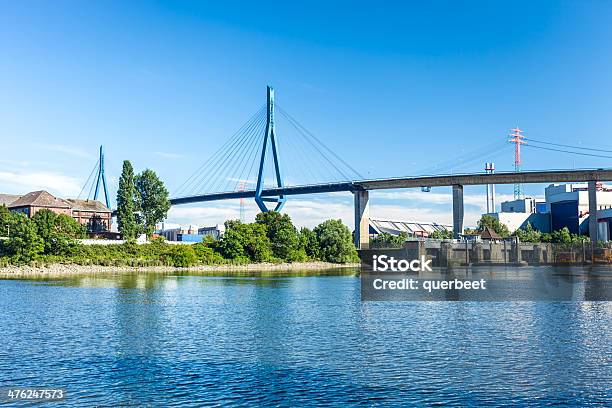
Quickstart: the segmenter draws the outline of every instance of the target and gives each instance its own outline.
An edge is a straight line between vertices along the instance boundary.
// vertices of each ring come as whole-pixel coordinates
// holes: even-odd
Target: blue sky
[[[367,178],[453,171],[481,171],[484,161],[495,161],[499,170],[512,169],[512,148],[503,144],[509,129],[518,124],[531,137],[554,142],[612,149],[610,112],[612,107],[612,3],[600,1],[562,2],[299,2],[128,2],[3,2],[0,6],[0,126],[0,191],[19,194],[40,187],[62,196],[77,196],[96,159],[97,146],[104,143],[107,154],[107,172],[114,185],[123,159],[131,159],[136,169],[154,168],[172,192],[265,102],[265,85],[275,86],[278,103]],[[450,222],[450,197],[448,189],[434,189],[431,194],[414,191],[372,193],[372,216]],[[351,195],[334,194],[327,197],[292,197],[286,208],[299,224],[310,225],[326,217],[342,218],[352,225]],[[610,159],[575,156],[525,148],[524,169],[588,167],[610,167]],[[238,216],[238,202],[172,209],[169,222],[207,224]],[[473,223],[484,206],[483,188],[468,188],[467,223]],[[301,180],[300,167],[286,163],[288,180]],[[527,186],[527,194],[542,196],[542,186]],[[474,154],[491,146],[502,150],[489,155]],[[279,141],[290,135],[290,130],[279,125]],[[511,187],[498,187],[502,199],[511,194]],[[246,203],[249,217],[256,213],[253,203]],[[451,168],[437,164],[454,162]]]

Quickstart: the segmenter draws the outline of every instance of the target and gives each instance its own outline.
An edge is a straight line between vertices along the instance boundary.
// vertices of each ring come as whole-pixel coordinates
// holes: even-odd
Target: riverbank
[[[71,264],[51,264],[43,266],[10,266],[0,267],[0,279],[38,278],[53,277],[65,277],[83,275],[94,275],[132,273],[164,273],[183,272],[204,273],[211,276],[217,273],[224,276],[230,275],[234,272],[243,276],[245,272],[264,272],[272,277],[276,271],[280,274],[293,271],[319,272],[326,270],[335,270],[355,268],[359,267],[359,263],[352,263],[340,264],[324,262],[297,262],[295,263],[253,263],[241,265],[203,265],[188,267],[158,266],[145,266],[141,267],[119,266],[83,265]]]

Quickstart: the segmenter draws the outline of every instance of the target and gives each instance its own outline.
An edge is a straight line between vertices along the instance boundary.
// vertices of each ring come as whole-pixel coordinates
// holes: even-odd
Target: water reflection
[[[612,302],[361,302],[359,278],[352,272],[346,276],[240,276],[222,277],[182,274],[124,274],[30,281],[0,281],[0,311],[9,318],[1,322],[0,386],[45,384],[68,387],[67,406],[167,405],[171,403],[199,406],[207,404],[280,405],[409,405],[446,404],[468,406],[548,404],[609,406],[612,373],[609,368],[612,351]],[[504,272],[529,275],[528,269]],[[455,273],[476,274],[471,269]]]

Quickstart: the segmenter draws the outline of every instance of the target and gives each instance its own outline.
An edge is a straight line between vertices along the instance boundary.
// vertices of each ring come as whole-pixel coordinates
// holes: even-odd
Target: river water
[[[43,280],[0,280],[0,387],[28,386],[66,389],[66,406],[153,406],[258,405],[304,406],[315,405],[386,405],[421,406],[445,403],[460,406],[572,405],[579,406],[603,406],[612,404],[612,302],[361,302],[358,276],[218,277],[177,275],[122,275]]]

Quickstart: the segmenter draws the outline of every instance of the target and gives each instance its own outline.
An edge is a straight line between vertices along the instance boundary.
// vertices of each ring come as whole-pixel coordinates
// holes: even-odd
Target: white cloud
[[[352,198],[341,203],[337,200],[327,201],[316,199],[298,199],[290,197],[282,210],[291,217],[295,225],[299,227],[306,226],[311,228],[328,219],[341,219],[348,225],[352,226],[353,220]],[[200,226],[221,224],[228,219],[240,219],[240,204],[239,200],[230,200],[223,202],[217,202],[203,203],[199,205],[183,206],[173,206],[168,214],[167,223],[185,225],[196,225]],[[253,199],[244,199],[245,221],[252,222],[259,211]]]
[[[370,193],[370,199],[400,200],[409,200],[411,206],[418,206],[435,204],[436,205],[452,205],[452,193],[446,193],[426,192],[415,190],[406,190],[402,191],[381,192],[375,191]],[[484,211],[486,208],[486,194],[464,194],[464,204],[467,206],[474,206]],[[497,205],[504,201],[509,201],[514,199],[513,195],[509,194],[496,194],[495,196]],[[543,198],[537,196],[535,198]]]
[[[0,173],[0,191],[7,193],[23,194],[31,191],[40,190],[46,190],[61,197],[72,197],[78,195],[81,189],[78,180],[72,177],[50,172],[33,172],[27,173],[23,172],[19,173],[4,171]]]
[[[371,192],[370,209],[370,217],[375,218],[403,221],[434,222],[452,225],[452,197],[450,193],[423,192],[415,190],[404,190],[406,191]],[[306,226],[311,228],[328,219],[341,219],[350,229],[354,227],[353,196],[349,193],[331,193],[323,195],[303,196],[289,196],[283,211],[290,215],[295,225],[299,227]],[[241,216],[239,200],[230,200],[223,202],[214,202],[197,205],[172,207],[167,222],[185,225],[211,225],[220,224],[229,219],[237,219]],[[464,198],[465,206],[464,225],[474,227],[486,208],[486,198],[484,194],[466,194]],[[259,210],[251,197],[245,200],[245,221],[252,222]],[[514,199],[512,195],[505,194],[496,195],[497,202]]]

